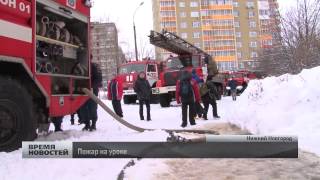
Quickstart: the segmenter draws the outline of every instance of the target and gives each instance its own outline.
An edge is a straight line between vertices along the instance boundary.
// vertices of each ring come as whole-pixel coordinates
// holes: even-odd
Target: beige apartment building
[[[159,31],[166,30],[175,33],[186,40],[203,49],[215,58],[221,71],[228,70],[232,70],[251,69],[257,66],[257,61],[260,53],[263,48],[270,48],[279,42],[275,32],[279,30],[278,26],[279,22],[279,16],[277,0],[153,0],[153,8],[154,30]],[[156,58],[161,60],[166,58],[171,54],[156,47]]]
[[[117,75],[117,69],[122,63],[126,61],[123,52],[118,44],[118,32],[115,23],[106,23],[92,22],[91,25],[91,47],[92,61],[96,63],[100,66],[102,72],[102,76],[104,85],[115,76]]]

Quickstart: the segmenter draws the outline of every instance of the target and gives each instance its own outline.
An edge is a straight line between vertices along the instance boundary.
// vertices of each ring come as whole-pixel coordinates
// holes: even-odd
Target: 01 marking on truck
[[[23,0],[0,0],[0,5],[8,7],[16,10],[17,9],[23,13],[31,14],[31,7],[30,3]]]

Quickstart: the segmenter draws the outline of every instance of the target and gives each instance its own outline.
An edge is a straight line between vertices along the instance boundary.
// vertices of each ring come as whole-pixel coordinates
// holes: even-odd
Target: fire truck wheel
[[[124,104],[135,104],[137,99],[138,98],[134,95],[127,95],[123,97],[124,100]]]
[[[151,96],[150,103],[153,104],[158,104],[160,100],[159,99],[159,95],[152,94]]]
[[[130,97],[128,96],[124,96],[123,98],[124,104],[130,104]]]
[[[36,126],[36,122],[34,122],[32,104],[32,99],[27,90],[23,87],[16,81],[12,79],[8,78],[0,77],[0,151],[5,151],[7,152],[15,150],[21,147],[22,141],[27,140],[32,140],[35,138]]]
[[[160,94],[160,106],[163,107],[169,107],[170,106],[171,98],[170,94]]]

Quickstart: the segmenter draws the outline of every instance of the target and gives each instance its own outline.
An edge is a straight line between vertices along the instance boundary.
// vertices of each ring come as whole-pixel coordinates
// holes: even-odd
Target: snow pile
[[[291,75],[287,74],[279,77],[271,77],[261,80],[257,80],[251,81],[246,91],[240,96],[236,102],[229,101],[228,106],[224,107],[223,117],[227,120],[244,128],[255,134],[284,135],[298,135],[299,139],[299,148],[320,154],[320,82],[320,67],[307,70],[303,70],[299,75]]]

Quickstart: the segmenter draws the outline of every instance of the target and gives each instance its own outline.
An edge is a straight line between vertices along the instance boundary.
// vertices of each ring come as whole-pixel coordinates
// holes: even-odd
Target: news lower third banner
[[[196,142],[23,142],[22,147],[22,154],[23,158],[298,158],[298,138],[295,136],[267,136],[245,135],[208,135]]]

